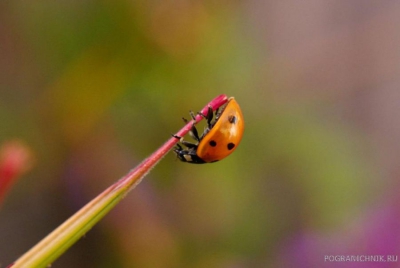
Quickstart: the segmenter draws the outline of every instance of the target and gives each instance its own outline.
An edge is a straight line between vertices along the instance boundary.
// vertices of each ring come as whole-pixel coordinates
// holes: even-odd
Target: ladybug
[[[196,164],[211,163],[216,162],[230,155],[238,146],[243,136],[244,126],[243,116],[240,108],[235,99],[231,97],[222,109],[217,109],[215,112],[215,119],[213,120],[214,113],[211,107],[209,105],[207,115],[197,113],[207,119],[207,126],[200,137],[197,130],[193,123],[192,127],[189,133],[196,142],[195,143],[184,141],[182,137],[174,135],[174,137],[179,139],[182,144],[187,147],[184,149],[179,143],[174,150],[178,159],[184,162]],[[195,119],[195,115],[191,112],[192,119]],[[187,119],[183,119],[187,124]]]

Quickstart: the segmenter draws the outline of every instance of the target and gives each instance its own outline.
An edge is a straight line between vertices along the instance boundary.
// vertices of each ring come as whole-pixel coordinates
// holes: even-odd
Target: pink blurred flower
[[[20,141],[16,140],[4,142],[0,148],[0,205],[10,188],[22,174],[28,171],[32,167],[33,163],[33,159],[32,154],[29,148]]]

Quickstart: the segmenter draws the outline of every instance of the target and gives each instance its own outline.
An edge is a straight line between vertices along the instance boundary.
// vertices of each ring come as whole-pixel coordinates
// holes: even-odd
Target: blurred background
[[[400,263],[344,263],[325,262],[325,256],[348,255],[400,255],[400,210],[398,204],[400,137],[400,2],[386,0],[293,1],[130,1],[126,0],[102,1],[13,1],[0,2],[0,145],[17,139],[28,147],[32,157],[31,169],[22,175],[3,201],[0,210],[0,266],[4,267],[16,259],[93,198],[143,160],[183,126],[182,116],[188,117],[188,110],[198,111],[219,94],[235,96],[243,111],[246,127],[242,142],[234,154],[219,163],[203,165],[183,164],[171,153],[108,215],[83,238],[54,263],[54,267],[335,267],[394,267]]]

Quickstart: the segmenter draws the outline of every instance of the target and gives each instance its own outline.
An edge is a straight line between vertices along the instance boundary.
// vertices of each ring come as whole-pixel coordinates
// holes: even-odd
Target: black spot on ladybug
[[[215,147],[217,145],[216,141],[212,140],[209,142],[209,144],[210,146]]]
[[[235,144],[233,143],[228,143],[227,148],[229,149],[227,150],[232,150],[235,146]]]
[[[232,124],[235,124],[237,120],[237,117],[233,115],[231,115],[228,117],[228,121]]]

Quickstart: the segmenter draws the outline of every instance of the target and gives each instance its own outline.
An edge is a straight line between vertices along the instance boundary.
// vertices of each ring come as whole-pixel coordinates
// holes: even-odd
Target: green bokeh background
[[[356,60],[331,66],[320,72],[300,72],[308,66],[301,64],[302,49],[296,44],[303,42],[306,58],[314,48],[307,47],[309,36],[290,36],[290,31],[275,33],[266,26],[279,16],[279,23],[291,9],[269,1],[269,7],[256,2],[226,1],[3,1],[0,6],[0,144],[10,139],[20,139],[31,148],[36,162],[33,169],[19,180],[2,204],[0,222],[0,263],[3,267],[17,258],[67,218],[155,150],[183,125],[181,118],[191,110],[197,111],[219,94],[234,96],[242,108],[246,126],[242,142],[234,154],[217,164],[191,165],[179,162],[172,153],[168,154],[134,191],[103,220],[56,262],[54,267],[275,267],[281,263],[281,253],[287,260],[295,257],[285,253],[292,237],[305,232],[325,237],[333,232],[345,235],[349,230],[349,223],[360,222],[355,232],[363,230],[362,218],[372,210],[371,204],[384,203],[392,198],[387,167],[377,160],[374,150],[382,145],[372,139],[374,124],[354,110],[360,109],[358,85],[339,82],[333,85],[327,82],[340,80],[340,69],[344,66],[352,66]],[[348,14],[352,20],[323,25],[315,37],[324,40],[327,29],[345,29],[343,23],[351,25],[358,17]],[[360,77],[350,73],[349,81],[361,81]],[[264,15],[268,17],[266,25],[259,26]],[[347,5],[338,5],[338,10],[347,10]],[[364,111],[373,112],[371,106],[364,107]],[[299,50],[291,51],[290,42]],[[332,71],[330,80],[323,76]],[[313,25],[302,24],[305,30]],[[289,19],[286,24],[297,24]]]

